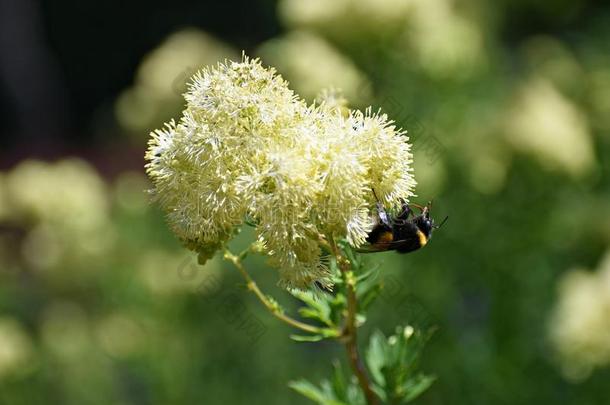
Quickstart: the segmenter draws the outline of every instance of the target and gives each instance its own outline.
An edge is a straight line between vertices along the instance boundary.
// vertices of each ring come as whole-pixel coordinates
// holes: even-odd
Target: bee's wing
[[[384,248],[378,246],[380,245],[368,245],[364,247],[356,248],[355,250],[360,253],[372,253],[386,251],[392,249],[388,249]]]
[[[407,243],[413,242],[409,239],[404,239],[400,240],[388,242],[379,242],[355,249],[357,252],[364,253],[371,253],[387,251],[395,249]]]

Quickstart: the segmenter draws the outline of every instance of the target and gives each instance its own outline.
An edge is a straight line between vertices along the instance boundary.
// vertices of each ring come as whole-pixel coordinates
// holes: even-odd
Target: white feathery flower
[[[153,132],[147,156],[147,171],[153,182],[157,199],[166,212],[169,224],[178,237],[204,261],[226,242],[247,216],[255,225],[260,247],[269,256],[271,265],[280,269],[281,283],[287,287],[304,288],[316,280],[328,284],[328,273],[319,244],[319,238],[346,238],[354,247],[363,245],[373,225],[371,209],[374,205],[373,188],[388,207],[395,207],[411,196],[415,184],[411,167],[412,157],[407,137],[395,128],[385,115],[350,111],[335,100],[341,99],[336,92],[327,92],[318,105],[308,106],[289,89],[287,83],[272,69],[265,69],[259,61],[244,57],[243,62],[230,62],[206,69],[196,75],[185,96],[187,107],[178,123],[169,122],[164,129]]]

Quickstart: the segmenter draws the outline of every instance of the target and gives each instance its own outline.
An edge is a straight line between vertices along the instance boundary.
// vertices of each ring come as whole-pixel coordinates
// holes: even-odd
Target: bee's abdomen
[[[367,242],[372,245],[382,243],[390,243],[394,240],[394,236],[391,229],[384,225],[376,225],[373,229],[369,234],[367,238]]]
[[[427,243],[427,238],[418,228],[418,227],[411,223],[408,223],[400,227],[395,227],[393,237],[396,244],[395,250],[400,253],[408,253],[419,249]]]

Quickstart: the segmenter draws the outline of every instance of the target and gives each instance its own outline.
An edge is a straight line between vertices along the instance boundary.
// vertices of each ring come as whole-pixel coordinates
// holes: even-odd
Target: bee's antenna
[[[439,225],[435,225],[434,228],[437,229],[441,228],[448,219],[448,217],[447,215]]]
[[[409,203],[410,206],[413,206],[418,209],[419,209],[422,213],[425,207],[421,205],[414,203]]]

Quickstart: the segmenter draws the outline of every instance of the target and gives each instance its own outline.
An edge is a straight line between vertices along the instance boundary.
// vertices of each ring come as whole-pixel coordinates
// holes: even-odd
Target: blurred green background
[[[203,267],[170,234],[158,209],[150,204],[143,155],[149,132],[180,113],[185,82],[199,68],[225,58],[240,58],[242,50],[277,68],[299,94],[311,102],[321,88],[341,88],[353,107],[382,109],[408,131],[414,144],[418,202],[433,199],[436,218],[451,217],[425,249],[405,256],[389,253],[371,255],[369,260],[381,262],[386,291],[373,308],[362,336],[377,327],[389,334],[397,323],[439,328],[424,353],[422,370],[439,378],[416,404],[607,404],[610,393],[610,5],[601,1],[302,0],[133,2],[0,0],[0,309],[0,404],[307,404],[285,384],[302,376],[316,382],[330,372],[330,359],[345,356],[334,344],[297,344],[288,340],[290,329],[272,319],[244,289],[238,272],[216,258]],[[296,302],[276,286],[277,275],[259,259],[246,262],[260,285],[290,308]],[[243,232],[233,245],[245,245],[252,236]]]

